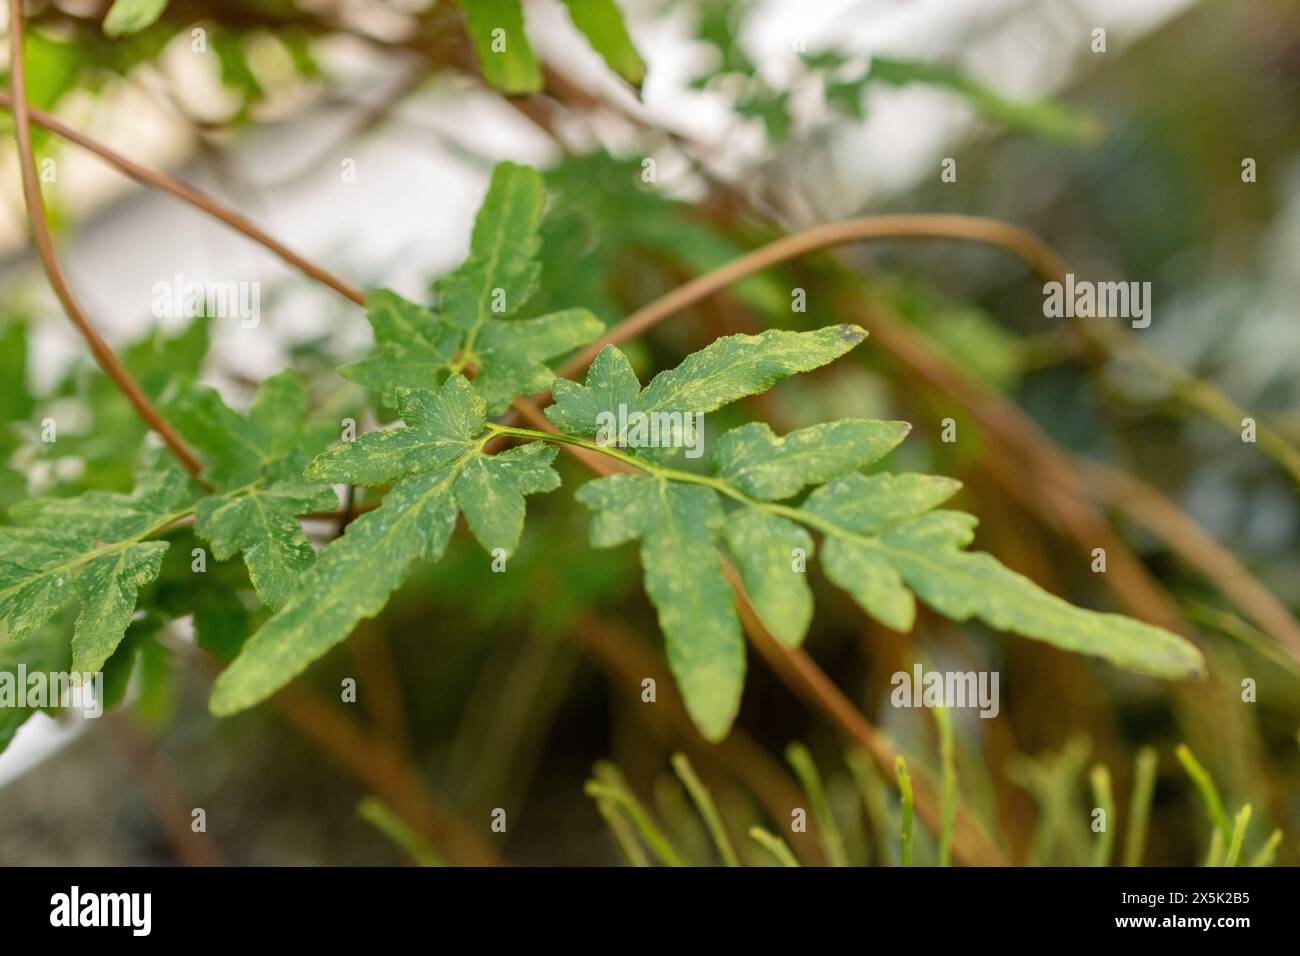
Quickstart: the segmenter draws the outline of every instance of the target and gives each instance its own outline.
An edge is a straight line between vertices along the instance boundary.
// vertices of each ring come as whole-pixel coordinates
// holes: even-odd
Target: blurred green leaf
[[[587,38],[595,50],[599,52],[611,69],[635,87],[640,88],[644,77],[645,65],[627,31],[622,14],[614,0],[564,0],[574,24]]]
[[[518,0],[471,0],[462,5],[467,29],[484,76],[493,87],[508,95],[538,92],[542,87],[542,72],[525,33],[522,5]]]
[[[1101,129],[1094,118],[1051,100],[1019,101],[1007,98],[953,66],[875,56],[871,60],[866,78],[894,86],[902,86],[919,83],[949,90],[967,99],[975,109],[989,119],[1014,128],[1026,129],[1051,138],[1088,144],[1100,139]]]
[[[104,33],[110,37],[115,37],[137,33],[157,21],[167,7],[168,0],[114,0],[103,22]]]

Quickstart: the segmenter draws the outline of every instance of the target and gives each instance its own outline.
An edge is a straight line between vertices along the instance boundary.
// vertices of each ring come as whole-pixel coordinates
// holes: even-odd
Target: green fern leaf
[[[281,606],[295,587],[296,577],[313,564],[315,553],[295,515],[335,509],[339,498],[329,486],[302,479],[300,473],[316,434],[302,425],[309,400],[299,380],[289,371],[267,378],[254,396],[246,416],[230,409],[214,389],[196,386],[181,389],[168,404],[168,412],[185,438],[207,458],[203,475],[218,491],[197,503],[195,532],[211,544],[215,558],[225,560],[241,552],[259,599],[272,608]]]
[[[673,449],[636,447],[637,441],[622,425],[636,420],[636,416],[679,415],[685,423],[692,423],[694,414],[712,412],[743,397],[761,393],[790,375],[815,369],[841,356],[864,339],[867,333],[855,325],[837,325],[806,333],[772,329],[757,335],[734,335],[720,338],[683,361],[677,368],[657,374],[643,390],[624,354],[614,346],[605,347],[592,365],[585,385],[561,379],[551,384],[555,403],[546,409],[547,417],[566,434],[588,437],[600,434],[610,420],[620,423],[619,434],[605,436],[606,443],[630,448],[647,458],[660,459],[672,456]],[[691,438],[686,424],[685,439]]]
[[[69,499],[37,498],[15,504],[10,513],[19,526],[0,528],[0,620],[7,620],[11,640],[22,640],[49,621],[75,592],[81,599],[72,642],[72,669],[89,672],[99,671],[122,639],[132,615],[140,589],[157,578],[168,543],[141,539],[159,532],[191,510],[183,504],[191,498],[188,480],[175,467],[159,465],[152,455],[139,467],[136,490],[130,495],[95,490]]]
[[[472,0],[462,5],[467,30],[484,76],[492,86],[504,93],[512,95],[541,91],[542,86],[541,70],[524,31],[523,9],[520,0]]]
[[[435,312],[385,290],[372,291],[367,299],[367,313],[377,344],[372,354],[339,370],[348,378],[381,394],[385,402],[394,407],[399,388],[434,389],[446,375],[474,370],[474,388],[492,415],[501,412],[514,397],[546,390],[554,376],[546,363],[594,340],[604,327],[587,309],[568,309],[529,319],[517,318],[535,291],[540,273],[540,224],[544,198],[542,178],[534,169],[504,162],[496,167],[485,199],[476,218],[468,257],[461,265],[434,285],[439,303]]]
[[[405,389],[397,395],[406,425],[368,434],[319,456],[308,468],[308,475],[361,484],[376,484],[396,480],[381,506],[350,523],[345,534],[322,550],[315,564],[298,579],[297,587],[281,609],[244,645],[242,652],[218,680],[209,705],[220,716],[250,707],[272,694],[336,644],[345,639],[358,622],[380,612],[416,558],[440,560],[461,510],[484,548],[512,553],[518,541],[524,518],[524,495],[558,488],[559,477],[551,467],[556,449],[533,444],[488,457],[482,451],[488,439],[485,404],[462,375],[452,375],[437,393]]]
[[[622,14],[613,0],[564,0],[575,26],[584,34],[591,45],[603,58],[611,69],[639,89],[644,78],[645,65],[628,33]]]
[[[724,516],[718,495],[709,488],[688,486],[651,476],[615,475],[589,482],[580,489],[576,499],[596,512],[591,533],[593,547],[608,547],[639,539],[647,593],[655,607],[666,642],[668,661],[692,718],[706,738],[717,741],[726,735],[738,711],[745,672],[744,640],[732,600],[732,592],[720,566],[713,541],[722,528]]]
[[[880,622],[901,632],[912,629],[918,598],[953,620],[978,619],[992,627],[1102,658],[1124,669],[1170,679],[1198,677],[1205,666],[1198,650],[1179,636],[1125,617],[1083,610],[1047,593],[988,554],[967,552],[976,519],[958,512],[933,510],[961,489],[955,479],[919,474],[861,474],[900,443],[910,428],[902,422],[847,420],[809,427],[779,438],[763,423],[745,425],[718,436],[710,476],[665,467],[662,450],[630,447],[630,431],[601,434],[619,407],[636,411],[708,411],[769,387],[787,374],[816,367],[852,347],[864,334],[852,326],[807,333],[776,332],[720,339],[641,389],[627,359],[612,346],[601,353],[583,384],[555,381],[549,420],[576,440],[599,436],[586,446],[634,461],[646,474],[598,479],[579,490],[577,499],[595,511],[590,540],[599,548],[639,539],[647,592],[658,613],[671,665],[692,717],[710,740],[724,736],[738,708],[745,664],[740,628],[715,549],[724,540],[758,616],[781,642],[794,646],[804,640],[814,607],[804,568],[815,551],[809,530],[822,535],[819,556],[824,573]],[[814,486],[802,504],[781,503]]]

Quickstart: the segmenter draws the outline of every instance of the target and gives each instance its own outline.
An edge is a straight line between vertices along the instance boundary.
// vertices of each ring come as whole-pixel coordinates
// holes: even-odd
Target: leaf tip
[[[868,337],[868,332],[860,326],[850,323],[843,323],[838,326],[838,330],[841,338],[851,346],[855,346]]]

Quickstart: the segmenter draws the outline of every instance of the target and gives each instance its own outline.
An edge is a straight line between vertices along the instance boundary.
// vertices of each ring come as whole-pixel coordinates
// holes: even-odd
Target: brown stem
[[[206,832],[193,830],[190,803],[179,788],[157,748],[124,715],[114,714],[108,720],[108,728],[132,767],[136,778],[179,862],[186,866],[214,867],[225,865]]]
[[[32,145],[28,106],[26,102],[26,83],[23,44],[22,0],[10,0],[10,41],[13,94],[11,104],[14,116],[24,199],[35,246],[49,283],[68,316],[86,341],[101,369],[112,379],[140,416],[162,439],[172,453],[192,474],[197,475],[202,467],[179,436],[159,412],[112,350],[93,327],[77,302],[63,275],[56,257],[45,216]]]
[[[1015,252],[1045,276],[1054,277],[1065,274],[1065,263],[1052,248],[1030,231],[999,220],[973,216],[940,214],[906,214],[865,217],[820,225],[775,240],[690,281],[636,311],[566,363],[557,374],[564,378],[586,369],[605,346],[628,341],[689,306],[767,268],[815,251],[864,240],[927,237],[957,239],[996,245]]]
[[[1259,627],[1283,644],[1292,658],[1300,663],[1300,625],[1285,605],[1257,580],[1232,552],[1220,544],[1191,517],[1151,485],[1122,471],[1095,462],[1079,461],[1078,465],[1089,482],[1093,494],[1169,543],[1173,551],[1198,570]]]
[[[70,128],[52,116],[34,108],[26,107],[25,112],[32,122],[95,154],[133,180],[166,192],[217,219],[261,245],[307,276],[333,289],[354,303],[364,305],[365,297],[363,291],[302,256],[274,238],[243,215],[229,208],[192,186],[165,173],[150,170],[121,155],[105,145]],[[0,106],[13,109],[17,117],[19,100],[22,96],[20,84],[21,76],[19,61],[15,60],[14,93],[0,88]],[[23,127],[26,123],[19,123],[20,147]],[[24,183],[26,187],[26,167],[24,167]]]
[[[394,744],[380,736],[367,733],[357,722],[326,703],[310,691],[297,685],[290,685],[279,692],[273,700],[283,717],[301,733],[331,755],[368,788],[379,794],[405,819],[446,853],[451,862],[460,865],[496,866],[502,864],[501,855],[483,838],[475,834],[469,825],[435,797]]]

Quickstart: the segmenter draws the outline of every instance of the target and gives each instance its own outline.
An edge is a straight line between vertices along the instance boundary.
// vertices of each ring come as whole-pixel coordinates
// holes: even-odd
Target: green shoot
[[[1220,839],[1225,847],[1232,841],[1233,826],[1229,819],[1218,791],[1211,777],[1186,745],[1179,745],[1176,749],[1177,758],[1200,792],[1211,821],[1215,827]]]
[[[938,866],[945,867],[951,865],[951,851],[954,838],[957,801],[957,785],[955,761],[955,740],[951,714],[946,708],[936,707],[933,712],[939,734],[942,771],[941,788],[941,828],[938,855]]]
[[[1145,848],[1148,824],[1159,756],[1154,748],[1145,747],[1139,751],[1135,763],[1134,780],[1130,800],[1128,825],[1126,831],[1123,864],[1126,868],[1140,865]]]
[[[821,776],[810,753],[804,745],[796,742],[787,747],[786,756],[810,802],[812,814],[816,822],[824,851],[833,866],[842,867],[849,865],[847,851],[827,798]]]
[[[756,842],[770,853],[782,867],[797,867],[801,865],[795,857],[783,839],[758,826],[754,826],[748,831],[748,835]]]
[[[598,798],[595,801],[597,809],[613,835],[616,845],[624,859],[633,867],[648,867],[650,863],[643,848],[637,841],[631,827],[616,803],[610,799]]]
[[[1238,866],[1245,834],[1251,815],[1252,809],[1250,804],[1244,804],[1235,819],[1231,839],[1228,846],[1223,865],[1229,867]]]
[[[377,797],[368,796],[359,801],[357,808],[358,815],[385,835],[420,866],[437,867],[446,865],[441,855],[422,835],[416,831],[389,805]]]
[[[739,866],[739,862],[711,794],[698,777],[685,754],[677,753],[671,759],[673,768],[690,795],[714,842],[725,865],[729,867]]]
[[[1250,867],[1260,867],[1271,866],[1275,859],[1277,851],[1283,838],[1283,833],[1281,829],[1275,829],[1264,844],[1251,859]]]
[[[1094,807],[1102,811],[1103,827],[1099,832],[1093,847],[1092,866],[1109,866],[1113,843],[1113,833],[1114,803],[1111,779],[1108,767],[1098,764],[1093,767],[1090,774],[1090,780],[1094,803]]]
[[[897,783],[899,788],[901,807],[901,865],[907,867],[912,866],[913,795],[912,784],[905,759],[900,754],[896,759],[895,766]]]
[[[618,768],[609,761],[599,761],[594,769],[597,779],[588,781],[583,791],[595,799],[605,799],[614,803],[626,814],[635,830],[653,853],[665,865],[675,867],[685,866],[686,862],[652,819],[640,801],[630,789]]]
[[[879,865],[889,865],[892,858],[892,848],[894,840],[894,833],[889,811],[886,785],[871,756],[864,748],[856,747],[846,752],[846,761],[862,800],[865,811],[872,827],[877,848],[876,858]]]
[[[1223,865],[1225,846],[1223,838],[1219,830],[1216,829],[1212,831],[1210,843],[1203,866],[1208,867],[1217,867]]]

